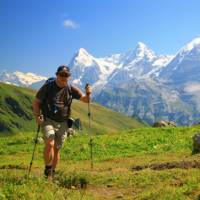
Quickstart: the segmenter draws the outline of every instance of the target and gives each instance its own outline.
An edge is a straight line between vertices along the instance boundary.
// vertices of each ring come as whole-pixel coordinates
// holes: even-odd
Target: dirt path
[[[132,165],[131,170],[136,171],[138,171],[146,169],[159,170],[171,169],[178,168],[183,169],[196,168],[200,168],[200,161],[192,160],[194,161],[185,161],[169,162],[159,163],[155,163],[148,165],[141,165],[133,166]]]

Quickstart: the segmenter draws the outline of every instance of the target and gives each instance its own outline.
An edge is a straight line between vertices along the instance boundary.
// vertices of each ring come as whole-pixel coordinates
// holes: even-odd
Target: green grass
[[[154,128],[132,129],[115,134],[105,135],[99,135],[95,136],[82,133],[66,141],[63,148],[63,159],[78,161],[79,160],[88,160],[89,145],[88,145],[90,138],[93,138],[94,155],[96,160],[100,160],[111,159],[116,157],[129,156],[148,154],[156,154],[169,152],[174,153],[179,152],[179,153],[192,151],[192,135],[199,129],[196,127],[193,128],[189,127],[179,127],[175,128]],[[0,153],[3,157],[3,155],[19,153],[28,153],[32,151],[32,147],[34,139],[34,134],[19,134],[8,137],[0,137],[5,139],[1,143],[1,148]],[[42,145],[38,145],[38,150],[40,154],[43,150]]]
[[[132,129],[106,135],[93,135],[81,134],[66,141],[61,152],[61,161],[58,166],[56,179],[54,183],[46,181],[42,176],[43,170],[43,160],[42,156],[43,148],[43,144],[38,144],[33,165],[31,176],[29,181],[25,178],[32,154],[34,133],[25,133],[9,136],[0,136],[0,154],[1,158],[0,171],[0,199],[92,199],[96,200],[101,199],[107,199],[164,200],[200,200],[200,174],[198,168],[181,169],[179,168],[160,170],[145,169],[138,171],[131,170],[133,166],[140,166],[158,163],[186,161],[198,161],[200,157],[198,154],[192,156],[192,138],[195,133],[199,131],[199,126],[194,127],[158,128],[148,128]],[[90,138],[93,138],[94,160],[94,167],[91,171],[90,164],[90,148],[88,144]],[[88,185],[85,189],[81,189],[80,186],[83,181]],[[6,167],[15,169],[1,169]]]

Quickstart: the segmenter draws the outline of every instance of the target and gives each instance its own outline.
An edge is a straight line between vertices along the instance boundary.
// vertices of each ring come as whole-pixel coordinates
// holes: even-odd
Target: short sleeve
[[[47,84],[44,84],[38,91],[36,94],[36,98],[40,100],[41,102],[44,101],[46,94],[47,88]]]
[[[82,95],[82,91],[78,88],[74,86],[71,86],[72,98],[75,99],[79,100],[83,94]]]

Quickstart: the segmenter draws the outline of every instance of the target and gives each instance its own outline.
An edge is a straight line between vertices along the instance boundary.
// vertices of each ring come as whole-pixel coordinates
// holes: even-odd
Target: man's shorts
[[[62,146],[67,136],[67,132],[68,128],[67,121],[65,122],[57,122],[52,120],[48,118],[47,117],[41,125],[43,134],[44,134],[44,140],[50,139],[54,140],[55,144],[57,149],[60,149]]]

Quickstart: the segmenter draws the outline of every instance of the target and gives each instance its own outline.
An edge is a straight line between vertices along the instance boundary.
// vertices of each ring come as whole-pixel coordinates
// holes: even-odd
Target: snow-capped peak
[[[26,73],[25,73],[18,71],[13,72],[3,71],[4,72],[0,73],[0,81],[13,83],[14,84],[22,86],[28,86],[32,85],[32,84],[37,82],[46,80],[47,78],[48,77],[37,75],[35,74],[30,72]]]
[[[84,48],[80,48],[77,53],[77,55],[82,56],[90,56],[90,55]]]
[[[152,60],[156,57],[154,52],[150,49],[147,47],[147,45],[142,42],[138,42],[138,43],[135,50],[136,51],[136,55],[138,58],[142,58],[146,57],[149,59],[147,60]]]
[[[176,56],[180,56],[179,60],[180,62],[185,55],[186,55],[192,50],[196,48],[200,50],[200,36],[195,38],[184,46],[178,51]]]
[[[16,75],[20,80],[21,82],[22,83],[26,85],[30,85],[34,83],[42,80],[46,80],[48,78],[43,76],[37,75],[35,74],[30,72],[26,73],[21,72],[17,71],[12,74]]]
[[[77,53],[76,53],[74,57],[75,59],[76,64],[84,66],[91,66],[93,64],[94,58],[92,55],[87,52],[84,48],[80,48]]]
[[[190,51],[194,48],[196,47],[200,47],[200,36],[195,38],[192,40],[192,41],[185,45],[182,49],[182,51],[186,51],[184,52],[189,51]]]
[[[197,37],[192,40],[181,48],[177,53],[175,57],[177,62],[177,63],[181,63],[182,61],[185,57],[186,56],[190,54],[192,50],[193,52],[193,50],[196,51],[199,55],[200,49],[200,36],[198,37]],[[176,67],[175,68],[176,70]]]
[[[142,42],[138,42],[136,46],[136,48],[141,49],[147,49],[148,48],[147,45]]]

